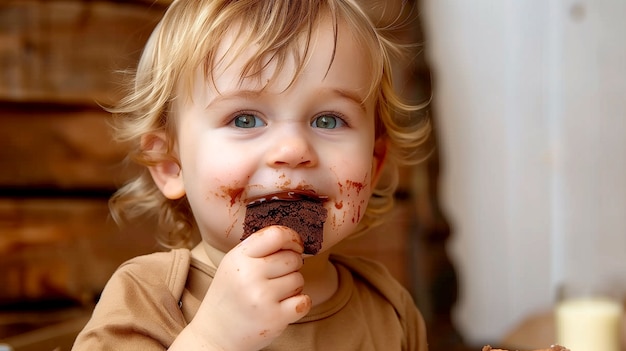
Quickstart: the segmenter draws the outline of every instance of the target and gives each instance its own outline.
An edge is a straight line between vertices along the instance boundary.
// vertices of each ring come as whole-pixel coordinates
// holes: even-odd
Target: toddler
[[[397,165],[413,162],[429,132],[429,125],[411,113],[420,107],[403,103],[393,91],[390,57],[402,50],[387,28],[376,28],[376,20],[367,16],[372,11],[356,0],[174,0],[149,39],[138,66],[129,95],[113,108],[117,137],[132,146],[130,157],[146,169],[111,198],[112,215],[120,221],[148,215],[156,218],[163,233],[159,241],[169,250],[135,258],[120,266],[106,286],[92,316],[76,340],[73,350],[427,350],[424,322],[409,293],[379,264],[366,259],[330,254],[334,245],[379,223],[390,208],[397,180]],[[304,253],[302,235],[283,225],[268,225],[241,241],[247,205],[258,198],[281,197],[293,193],[322,202],[326,213],[321,248],[314,254]],[[195,234],[200,236],[200,243],[190,247]]]

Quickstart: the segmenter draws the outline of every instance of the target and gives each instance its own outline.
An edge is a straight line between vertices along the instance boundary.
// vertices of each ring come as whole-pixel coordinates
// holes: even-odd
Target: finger
[[[245,293],[248,304],[252,306],[273,306],[277,304],[281,304],[282,301],[301,294],[304,287],[304,279],[301,273],[297,272],[294,272],[278,278],[267,280],[262,284],[256,284],[248,286]]]
[[[282,277],[273,279],[268,282],[268,292],[270,292],[272,300],[278,302],[300,294],[303,290],[304,286],[304,279],[301,273],[297,272],[293,272]]]
[[[287,227],[275,225],[264,228],[254,233],[240,244],[244,253],[248,256],[254,258],[259,258],[264,257],[281,250],[290,250],[300,254],[303,254],[303,244],[299,234]]]
[[[265,274],[264,276],[269,279],[281,277],[290,273],[295,272],[302,268],[303,262],[302,254],[289,250],[281,250],[262,258],[264,260]]]
[[[285,316],[286,316],[290,323],[296,322],[303,317],[311,310],[312,302],[309,296],[304,294],[299,294],[286,299],[281,302],[281,308]]]

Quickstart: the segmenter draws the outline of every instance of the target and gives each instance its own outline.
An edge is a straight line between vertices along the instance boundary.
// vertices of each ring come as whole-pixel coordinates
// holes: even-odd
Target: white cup
[[[557,343],[574,351],[620,351],[621,336],[620,336],[623,311],[623,305],[620,294],[615,291],[605,291],[582,284],[564,286],[555,310],[557,337]]]

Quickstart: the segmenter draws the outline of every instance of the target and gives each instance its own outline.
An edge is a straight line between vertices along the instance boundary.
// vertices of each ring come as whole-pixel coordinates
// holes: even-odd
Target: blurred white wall
[[[626,282],[626,0],[421,0],[426,36],[426,49],[434,80],[434,108],[442,161],[442,205],[453,227],[453,237],[449,249],[459,273],[461,297],[453,315],[457,326],[469,342],[480,343],[498,340],[527,314],[551,308],[559,285],[568,280],[587,281],[607,278],[612,283]]]

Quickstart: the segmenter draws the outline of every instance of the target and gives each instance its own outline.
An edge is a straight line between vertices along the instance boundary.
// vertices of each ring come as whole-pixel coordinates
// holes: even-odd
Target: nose
[[[266,155],[268,166],[273,167],[287,167],[291,168],[304,167],[312,167],[318,164],[318,159],[314,147],[304,131],[297,131],[292,129],[273,138],[272,146]]]

